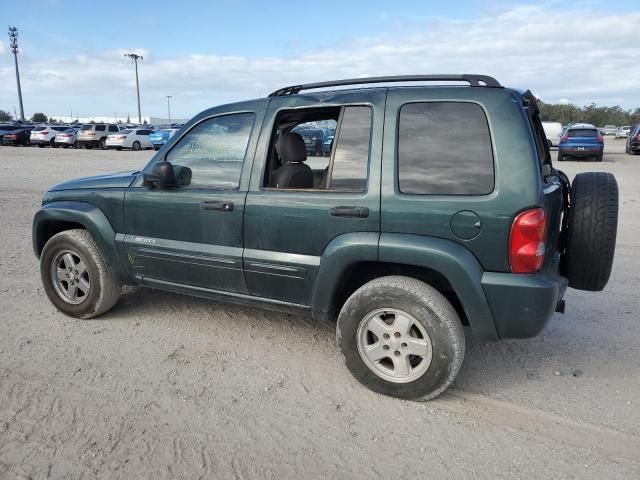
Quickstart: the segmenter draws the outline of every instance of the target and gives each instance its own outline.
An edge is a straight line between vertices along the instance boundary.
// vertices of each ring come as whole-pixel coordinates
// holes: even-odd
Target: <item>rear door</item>
[[[310,305],[313,286],[323,253],[329,244],[338,237],[356,232],[376,233],[371,259],[376,260],[380,218],[380,160],[386,90],[373,89],[347,93],[341,92],[274,97],[271,101],[261,136],[246,204],[244,222],[244,264],[247,286],[250,294],[300,305]],[[303,120],[285,124],[288,130],[298,125],[304,129],[324,126],[331,122],[323,119],[323,112],[337,119],[336,141],[330,156],[326,157],[312,145],[307,145],[307,164],[314,170],[315,188],[302,189],[270,188],[265,180],[265,171],[268,167],[278,135],[278,117],[285,116],[302,118],[307,114],[316,119],[312,122]]]

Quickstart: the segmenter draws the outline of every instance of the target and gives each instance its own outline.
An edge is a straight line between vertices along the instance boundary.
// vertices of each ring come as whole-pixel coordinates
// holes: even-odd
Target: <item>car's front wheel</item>
[[[141,149],[141,145],[139,141],[134,141],[132,145],[132,149],[135,151],[139,151]]]
[[[415,400],[427,400],[437,397],[450,385],[458,373],[464,357],[465,339],[461,322],[454,307],[440,292],[420,280],[399,276],[389,276],[376,279],[364,285],[349,297],[340,313],[337,326],[337,342],[344,356],[347,368],[361,383],[376,392],[400,398]]]
[[[45,245],[40,258],[41,276],[45,291],[49,299],[59,310],[68,315],[79,318],[90,318],[102,314],[114,306],[120,295],[122,283],[108,266],[88,231],[80,229],[74,229],[61,232],[51,237]]]

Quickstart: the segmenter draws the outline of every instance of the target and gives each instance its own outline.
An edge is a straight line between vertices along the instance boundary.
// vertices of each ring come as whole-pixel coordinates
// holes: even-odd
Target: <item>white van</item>
[[[546,136],[548,141],[550,142],[550,146],[557,147],[559,144],[562,135],[563,129],[562,124],[558,122],[541,122]]]

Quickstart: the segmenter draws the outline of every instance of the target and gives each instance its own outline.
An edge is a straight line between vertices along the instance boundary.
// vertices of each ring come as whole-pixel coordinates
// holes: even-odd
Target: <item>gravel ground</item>
[[[0,403],[0,479],[27,478],[402,478],[640,478],[640,339],[638,277],[640,157],[625,156],[623,142],[608,139],[604,163],[564,162],[561,167],[570,175],[587,169],[615,172],[621,189],[620,225],[613,277],[603,293],[567,291],[567,314],[555,316],[543,335],[531,340],[482,343],[469,336],[465,361],[455,385],[439,399],[425,404],[400,401],[372,393],[357,383],[346,370],[336,347],[333,329],[296,316],[234,306],[142,289],[130,289],[111,312],[95,320],[81,321],[59,314],[45,298],[31,244],[31,220],[48,185],[67,178],[141,167],[152,153],[1,147],[0,152],[0,225]]]

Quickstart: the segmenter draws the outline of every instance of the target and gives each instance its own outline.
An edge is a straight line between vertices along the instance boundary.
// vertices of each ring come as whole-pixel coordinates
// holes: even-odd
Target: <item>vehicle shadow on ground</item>
[[[460,372],[452,387],[457,392],[472,392],[498,396],[505,390],[525,390],[538,387],[542,381],[557,381],[559,376],[569,381],[577,381],[584,374],[594,377],[610,375],[610,372],[598,372],[598,365],[585,366],[593,355],[581,347],[588,338],[576,339],[576,332],[562,327],[564,321],[555,316],[541,336],[532,339],[491,342],[482,341],[472,336],[470,328],[466,327],[466,356]],[[200,326],[213,322],[231,329],[243,330],[258,321],[262,327],[269,330],[269,334],[295,335],[296,343],[308,338],[320,339],[322,345],[334,345],[336,356],[327,355],[329,350],[309,340],[303,348],[313,357],[324,357],[323,362],[333,362],[340,358],[335,343],[335,324],[316,321],[305,315],[291,314],[198,298],[139,287],[128,288],[114,309],[99,318],[103,321],[123,321],[154,322],[157,312],[162,312],[164,319],[173,317],[174,312],[181,322],[188,322]]]

